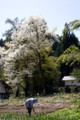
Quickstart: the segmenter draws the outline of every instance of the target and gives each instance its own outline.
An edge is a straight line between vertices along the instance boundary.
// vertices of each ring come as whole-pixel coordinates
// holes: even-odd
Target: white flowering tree
[[[34,69],[35,71],[35,66],[37,66],[39,70],[40,74],[41,82],[42,82],[43,94],[45,95],[46,92],[45,87],[45,78],[43,69],[42,64],[42,58],[43,50],[45,51],[43,52],[48,52],[52,46],[53,42],[58,39],[57,38],[56,36],[53,32],[49,32],[46,21],[41,17],[37,16],[31,16],[28,20],[24,20],[22,23],[18,24],[17,25],[15,30],[14,28],[13,37],[13,41],[6,43],[6,45],[8,49],[6,52],[7,56],[5,64],[5,74],[8,78],[8,82],[14,87],[15,85],[15,91],[22,80],[23,81],[22,77],[23,75],[27,75],[31,77],[33,73]]]

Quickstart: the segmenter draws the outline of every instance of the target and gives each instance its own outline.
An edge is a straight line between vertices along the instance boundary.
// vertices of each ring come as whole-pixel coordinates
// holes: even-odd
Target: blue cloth
[[[37,103],[38,101],[38,99],[37,98],[33,98],[33,103]]]

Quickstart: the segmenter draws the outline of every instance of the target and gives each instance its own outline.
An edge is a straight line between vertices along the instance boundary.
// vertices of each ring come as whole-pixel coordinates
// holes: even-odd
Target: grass
[[[67,108],[64,108],[66,109],[59,110],[54,113],[44,114],[46,115],[39,113],[37,115],[33,115],[29,117],[28,114],[10,114],[12,113],[2,114],[0,117],[0,119],[5,119],[6,118],[8,120],[80,120],[80,108],[76,108],[75,110],[75,107],[71,107]]]
[[[38,103],[44,104],[49,103],[68,103],[73,105],[71,106],[70,106],[67,108],[59,110],[53,113],[47,114],[46,115],[39,113],[35,115],[32,115],[30,118],[27,113],[17,114],[17,113],[15,114],[11,113],[1,114],[0,117],[1,120],[6,120],[4,119],[9,120],[80,120],[80,93],[75,94],[77,93],[72,94],[74,93],[70,94],[61,93],[59,94],[54,94],[46,97],[45,95],[45,97],[41,96],[38,97]],[[24,105],[25,103],[26,98],[21,99],[19,98],[13,99],[11,96],[11,98],[7,100],[8,99],[4,100],[0,100],[0,105],[7,105],[11,106],[14,105],[18,106],[20,105]]]

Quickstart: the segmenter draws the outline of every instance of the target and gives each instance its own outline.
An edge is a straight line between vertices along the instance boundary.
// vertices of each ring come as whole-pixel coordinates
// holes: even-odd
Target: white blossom
[[[22,80],[21,75],[25,74],[29,74],[27,75],[32,76],[32,72],[33,74],[35,64],[37,64],[38,60],[36,56],[39,53],[41,53],[41,48],[45,47],[47,49],[51,47],[53,43],[51,38],[50,40],[45,36],[50,35],[52,35],[54,38],[55,41],[57,39],[56,35],[50,32],[49,32],[46,21],[42,17],[38,16],[31,16],[28,20],[24,20],[22,23],[18,23],[18,25],[16,25],[16,31],[15,28],[12,36],[14,38],[11,42],[7,42],[6,45],[8,48],[9,49],[4,52],[5,54],[5,63],[4,67],[5,71],[5,74],[8,79],[8,83],[12,85],[13,86],[17,85],[16,84],[21,82]],[[17,61],[22,60],[23,60],[24,63],[25,61],[26,67],[27,65],[26,69],[22,69],[22,66],[21,66],[17,69],[15,69],[16,65],[16,61],[19,60]]]

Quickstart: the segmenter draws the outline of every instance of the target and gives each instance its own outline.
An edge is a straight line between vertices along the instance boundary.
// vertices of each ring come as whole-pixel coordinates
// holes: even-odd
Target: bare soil
[[[44,103],[46,104],[36,103],[38,104],[34,104],[34,108],[36,113],[40,113],[39,112],[46,114],[47,113],[51,113],[59,109],[61,109],[69,106],[69,104],[57,103]],[[25,105],[13,106],[8,106],[10,105],[6,106],[2,105],[1,107],[0,105],[0,114],[5,113],[10,113],[8,112],[13,113],[27,113],[27,109],[26,109]],[[32,113],[33,114],[34,114],[33,110]]]

